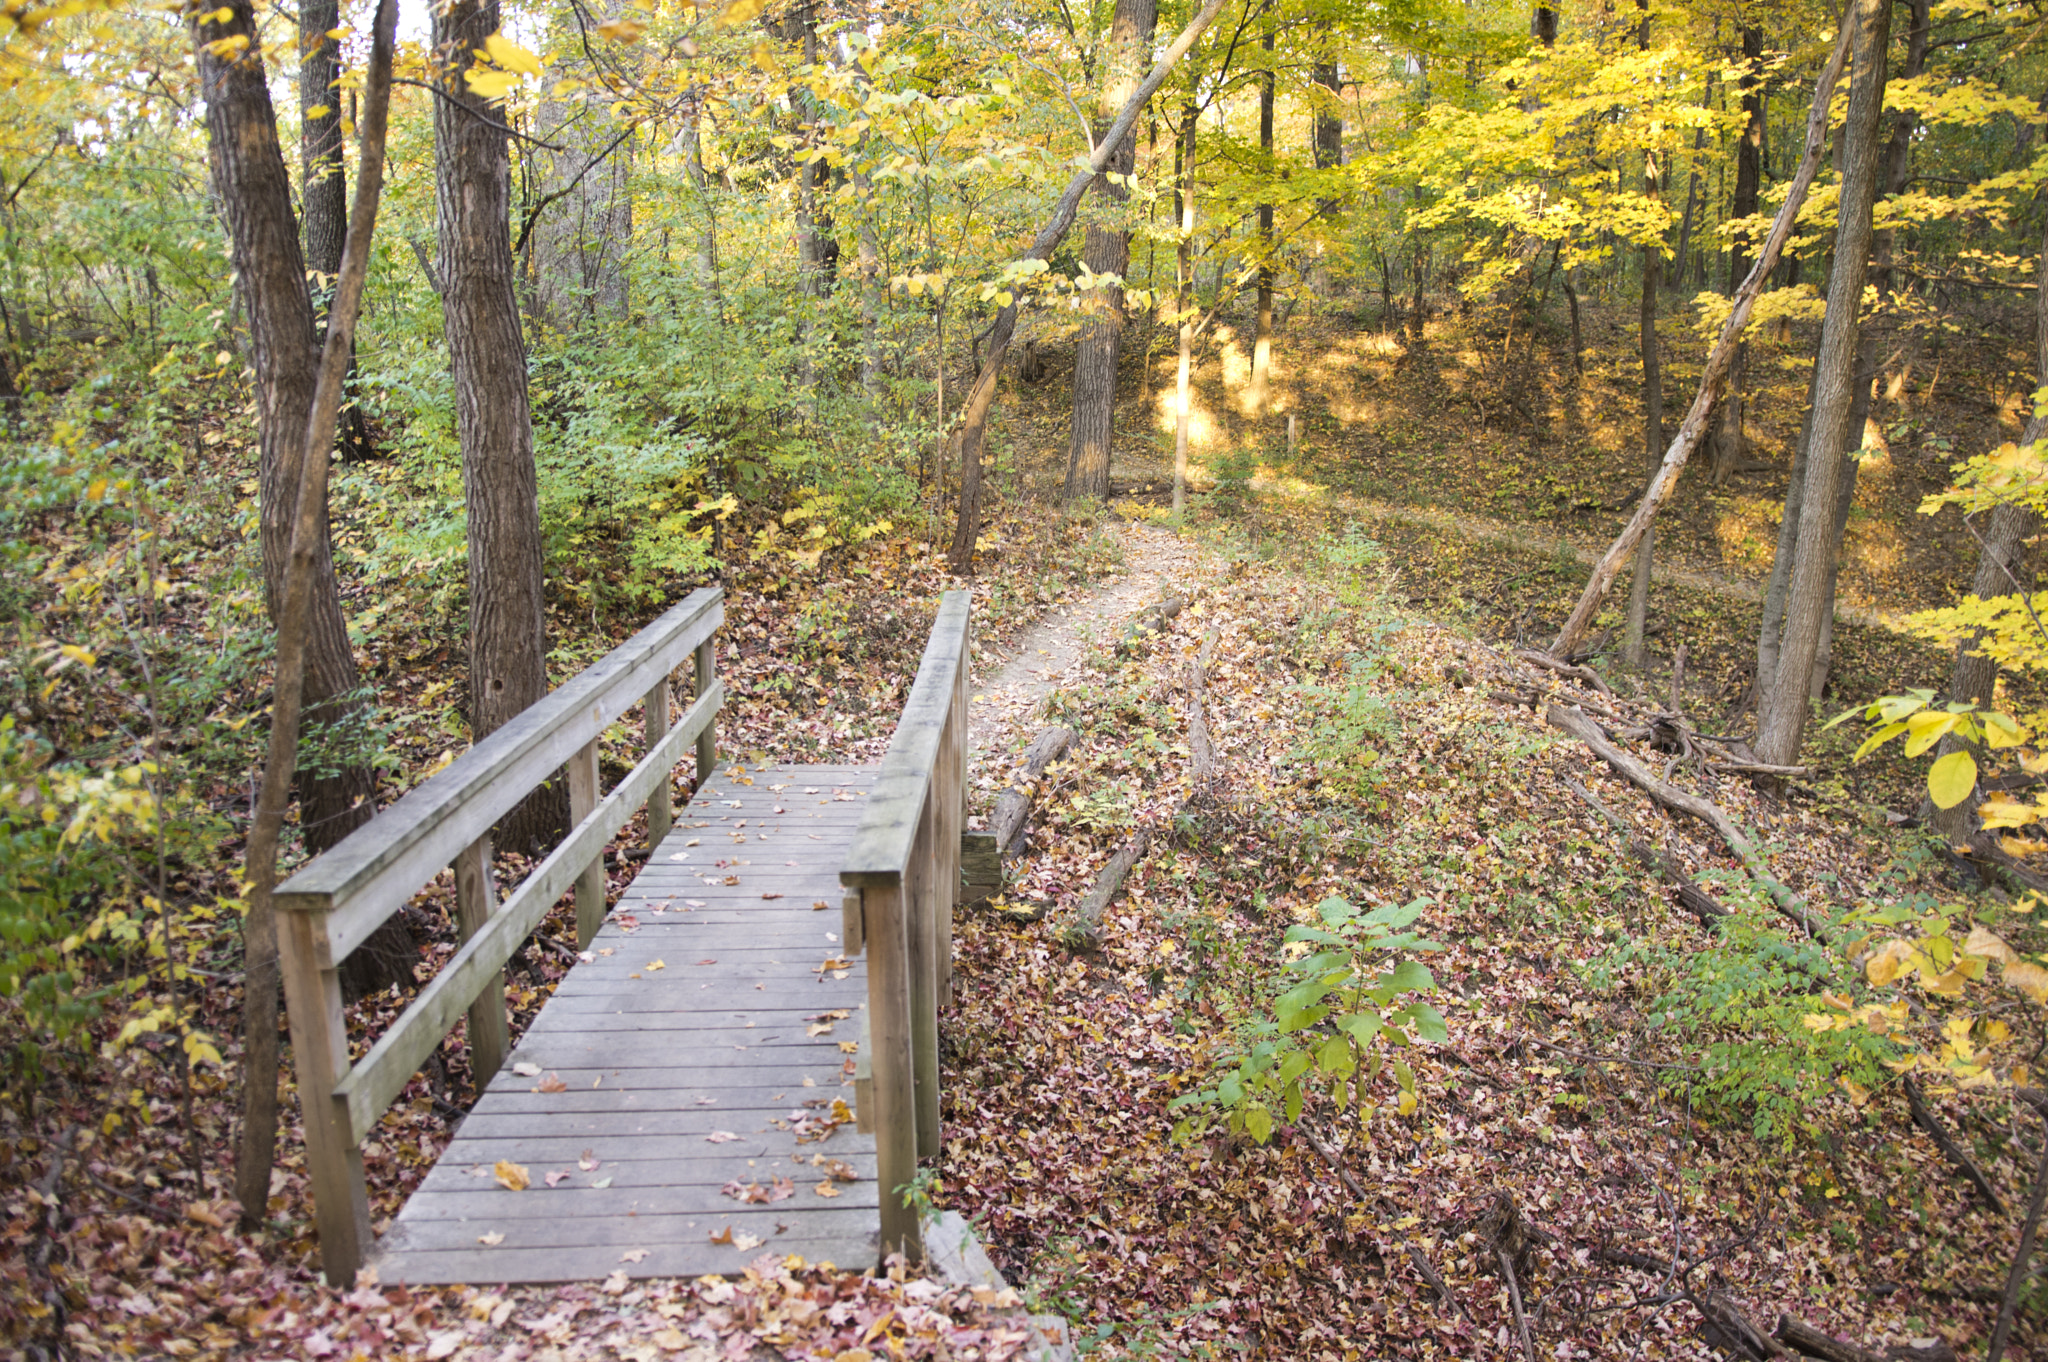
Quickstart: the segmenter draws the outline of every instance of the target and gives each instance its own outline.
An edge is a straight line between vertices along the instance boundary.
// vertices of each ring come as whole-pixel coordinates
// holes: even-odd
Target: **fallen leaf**
[[[551,1189],[572,1176],[570,1170],[558,1170],[547,1173],[544,1178],[544,1184]]]
[[[622,1269],[618,1269],[609,1275],[601,1285],[600,1289],[607,1295],[620,1295],[627,1289],[630,1279],[627,1273]]]
[[[613,1183],[613,1179],[610,1175],[594,1182],[592,1185],[593,1189],[603,1190],[610,1187]]]
[[[620,1262],[625,1263],[639,1263],[649,1256],[650,1250],[639,1248],[628,1250],[621,1255]]]
[[[822,899],[813,902],[812,907],[812,911],[823,911],[829,909],[830,905],[827,901]]]
[[[694,963],[698,966],[707,966],[717,964],[716,958],[705,958]]]
[[[501,1232],[492,1232],[477,1237],[477,1242],[487,1246],[496,1246],[504,1241],[505,1235]]]
[[[705,1137],[707,1142],[716,1143],[726,1143],[738,1141],[741,1137],[733,1132],[725,1131],[714,1131]]]
[[[828,1198],[835,1198],[841,1195],[841,1189],[829,1180],[816,1185],[815,1191],[818,1196]]]
[[[539,1065],[531,1062],[521,1062],[513,1064],[513,1071],[516,1075],[524,1077],[539,1077],[543,1071]]]
[[[568,1085],[555,1074],[550,1073],[531,1091],[550,1094],[566,1091]]]
[[[494,1166],[493,1171],[496,1182],[510,1190],[517,1191],[526,1189],[530,1184],[530,1175],[527,1168],[507,1160],[498,1160]]]
[[[584,1150],[581,1155],[578,1162],[578,1166],[581,1171],[588,1172],[594,1171],[600,1166],[600,1162],[591,1150]]]
[[[733,1236],[732,1243],[735,1248],[745,1251],[760,1247],[766,1241],[762,1238],[742,1232]]]
[[[762,900],[773,900],[780,899],[784,895],[780,892],[766,892],[761,895]]]
[[[658,959],[644,967],[649,972],[659,971],[666,968],[665,961]]]

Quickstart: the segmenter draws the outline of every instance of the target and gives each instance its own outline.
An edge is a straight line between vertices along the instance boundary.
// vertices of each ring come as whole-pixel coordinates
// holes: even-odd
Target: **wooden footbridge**
[[[700,590],[294,875],[278,892],[287,1001],[323,1270],[333,1284],[349,1284],[369,1261],[383,1282],[545,1282],[732,1272],[767,1251],[865,1269],[892,1250],[922,1256],[919,1221],[897,1193],[939,1149],[938,1004],[950,990],[952,908],[958,897],[967,751],[968,594],[947,593],[890,748],[880,766],[719,766],[713,740],[723,691],[714,671],[722,592]],[[369,1225],[362,1148],[429,1055],[462,1023],[481,1097],[425,1180],[379,1240]],[[462,946],[373,1045],[349,1037],[337,969],[383,922],[444,866],[454,867]],[[508,1054],[504,965],[572,887],[582,955]],[[496,901],[488,831],[528,793],[566,767],[574,827],[503,903]],[[602,853],[642,804],[647,808],[648,863],[608,915]],[[599,789],[598,739],[637,705],[644,716],[644,758],[607,794]],[[694,747],[696,791],[678,819],[672,809],[673,772]],[[672,675],[694,660],[694,702],[675,716]]]

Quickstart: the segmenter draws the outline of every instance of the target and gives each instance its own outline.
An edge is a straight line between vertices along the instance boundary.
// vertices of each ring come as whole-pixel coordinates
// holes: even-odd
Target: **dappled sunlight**
[[[1714,534],[1723,561],[1727,566],[1761,574],[1769,570],[1775,553],[1782,504],[1772,498],[1751,494],[1736,497],[1732,506],[1716,518]]]
[[[1218,436],[1218,423],[1213,413],[1203,403],[1199,387],[1191,386],[1189,417],[1189,441],[1191,449],[1207,449],[1213,446]],[[1169,382],[1159,390],[1154,400],[1155,412],[1154,427],[1171,439],[1177,433],[1178,401],[1176,386]]]

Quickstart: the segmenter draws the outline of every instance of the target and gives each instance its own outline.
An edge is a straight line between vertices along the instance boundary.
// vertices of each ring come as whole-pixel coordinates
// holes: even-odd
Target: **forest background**
[[[1152,651],[1093,650],[1047,706],[1083,736],[1002,899],[963,926],[962,953],[990,982],[949,1020],[949,1147],[924,1194],[980,1215],[1001,1262],[1107,1353],[1771,1355],[1818,1319],[1842,1357],[2035,1347],[2048,1289],[2030,1263],[2048,1177],[2035,1076],[2043,1030],[2041,628],[2030,553],[2047,484],[2042,10],[1983,1],[1586,6],[1223,0],[1208,4],[453,4],[397,13],[395,52],[366,6],[0,4],[0,597],[9,626],[0,744],[2,1332],[26,1354],[692,1348],[737,1334],[715,1291],[418,1294],[316,1286],[295,1097],[280,1051],[268,888],[703,581],[727,586],[728,749],[745,760],[871,757],[889,732],[937,589],[971,578],[986,664],[1138,543],[1118,524],[1157,520],[1196,544],[1171,581],[1191,606]],[[894,1315],[906,1286],[787,1267],[751,1275],[753,1339],[842,1356],[819,1291],[914,1354],[935,1345]],[[351,963],[352,1041],[371,1041],[457,942],[450,884],[437,883]],[[416,1080],[369,1157],[378,1214],[396,1209],[461,1115],[473,1084],[459,1032]],[[1219,771],[1170,778],[1193,658],[1214,677]],[[547,786],[499,830],[499,876],[514,880],[562,829],[567,796]],[[506,1005],[523,1024],[574,955],[566,905],[527,950]],[[1335,1024],[1326,999],[1375,977],[1434,992],[1368,1035]],[[1163,832],[1106,929],[1073,917],[1104,864],[1142,828]],[[1045,1110],[1054,1078],[1090,1095],[1080,1115]]]

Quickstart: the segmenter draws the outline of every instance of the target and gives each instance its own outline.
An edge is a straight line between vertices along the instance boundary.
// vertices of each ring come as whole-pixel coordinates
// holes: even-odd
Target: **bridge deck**
[[[873,767],[795,765],[742,773],[722,766],[699,792],[608,917],[584,961],[574,966],[379,1244],[378,1278],[385,1283],[531,1283],[734,1272],[765,1251],[863,1268],[875,1261],[878,1229],[875,1142],[844,1118],[854,1103],[853,1056],[866,997],[865,960],[842,957],[839,870],[872,784]],[[515,1193],[495,1179],[500,1160],[524,1167],[531,1185]],[[772,1201],[742,1202],[720,1189],[750,1183]]]

